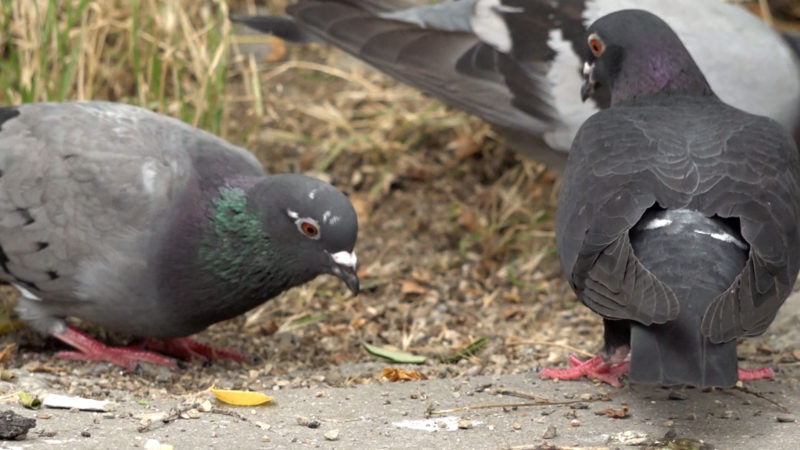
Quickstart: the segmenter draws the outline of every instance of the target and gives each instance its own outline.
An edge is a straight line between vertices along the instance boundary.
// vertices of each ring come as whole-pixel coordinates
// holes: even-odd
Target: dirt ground
[[[157,442],[179,448],[333,447],[342,448],[595,448],[649,445],[664,448],[797,448],[800,428],[793,418],[800,410],[797,381],[800,376],[800,296],[784,309],[767,335],[741,343],[739,352],[744,368],[767,364],[780,369],[775,380],[748,384],[746,388],[709,392],[626,387],[620,390],[587,382],[540,381],[535,374],[540,367],[563,364],[569,352],[589,356],[601,348],[601,320],[577,302],[559,271],[553,243],[556,179],[540,165],[520,159],[499,141],[487,125],[395,83],[348,56],[318,46],[281,48],[278,42],[238,46],[231,57],[250,70],[233,71],[226,115],[232,126],[225,137],[252,150],[270,172],[300,171],[325,178],[349,194],[361,220],[357,249],[363,293],[351,299],[339,281],[325,276],[272,300],[243,317],[215,325],[196,336],[200,341],[237,348],[258,358],[254,365],[188,363],[178,372],[147,366],[128,374],[108,365],[61,361],[52,356],[62,345],[23,329],[3,334],[0,344],[13,342],[18,346],[4,364],[0,392],[6,408],[38,421],[24,441],[0,442],[2,448],[86,448],[153,447]],[[24,409],[16,399],[20,390],[36,395],[54,393],[113,401],[117,408],[109,412]],[[211,401],[211,411],[203,411],[204,390],[211,386],[259,391],[275,396],[272,406],[234,408]],[[429,356],[419,368],[382,362],[362,349],[363,342]],[[391,383],[380,378],[386,366],[420,370],[429,380]],[[452,363],[438,362],[484,336],[488,343],[474,355]],[[83,327],[103,339],[124,342],[84,323]],[[4,289],[1,295],[9,305],[16,294]],[[263,107],[253,106],[254,89],[258,90]],[[540,405],[497,406],[533,402]],[[415,430],[427,425],[436,431]]]

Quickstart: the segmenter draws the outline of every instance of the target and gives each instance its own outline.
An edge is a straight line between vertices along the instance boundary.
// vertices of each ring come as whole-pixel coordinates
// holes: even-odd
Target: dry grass
[[[5,104],[51,100],[100,99],[133,103],[180,118],[192,124],[220,132],[225,102],[227,37],[231,28],[227,18],[227,3],[222,1],[150,0],[93,1],[87,0],[58,1],[54,0],[10,0],[2,2],[0,22],[0,100]]]

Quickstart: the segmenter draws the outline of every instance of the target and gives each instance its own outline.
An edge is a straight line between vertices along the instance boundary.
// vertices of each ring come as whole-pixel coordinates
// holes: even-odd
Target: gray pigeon
[[[600,88],[590,102],[582,103],[577,93],[581,84],[581,54],[586,26],[603,15],[625,8],[642,8],[660,16],[675,29],[722,100],[751,113],[769,116],[800,135],[800,60],[780,34],[742,8],[715,0],[467,0],[413,7],[423,1],[393,0],[300,0],[286,8],[289,17],[257,16],[231,16],[233,20],[296,42],[319,41],[336,46],[393,77],[498,126],[510,147],[558,172],[562,171],[570,145],[579,126],[600,108],[608,106],[608,91]]]
[[[18,309],[21,319],[40,332],[51,335],[79,349],[59,355],[71,359],[103,360],[131,368],[140,360],[173,366],[174,360],[148,351],[105,346],[64,323],[65,316],[78,317],[106,329],[148,339],[155,349],[174,352],[178,356],[242,356],[234,352],[219,352],[183,337],[243,313],[286,290],[326,273],[341,278],[355,295],[359,290],[354,249],[357,233],[357,217],[347,197],[328,183],[298,174],[266,175],[253,154],[182,122],[130,105],[101,102],[40,103],[0,108],[0,279],[15,286],[21,293]]]
[[[738,380],[771,376],[771,370],[737,371],[736,338],[764,333],[793,287],[800,264],[800,162],[796,147],[786,130],[772,119],[753,115],[725,104],[715,94],[677,35],[657,16],[641,10],[628,10],[606,15],[588,28],[585,42],[584,99],[600,86],[611,90],[611,107],[592,116],[579,130],[570,151],[559,199],[556,220],[556,238],[562,269],[580,301],[604,318],[604,353],[583,363],[572,357],[572,369],[541,371],[541,377],[568,379],[585,375],[618,384],[617,376],[626,371],[625,355],[630,351],[628,374],[631,381],[658,385],[731,386]]]

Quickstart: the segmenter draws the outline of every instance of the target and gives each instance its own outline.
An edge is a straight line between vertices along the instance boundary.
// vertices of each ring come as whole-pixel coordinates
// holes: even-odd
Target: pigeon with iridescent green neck
[[[101,360],[132,368],[139,360],[174,366],[174,360],[151,350],[186,358],[226,357],[241,360],[245,356],[229,350],[214,350],[185,337],[212,324],[242,314],[286,290],[326,273],[342,279],[354,294],[359,290],[354,249],[357,233],[357,217],[346,195],[324,181],[297,174],[266,175],[253,154],[182,122],[130,105],[100,102],[67,103],[42,103],[0,108],[0,279],[15,286],[21,294],[17,310],[24,321],[38,331],[55,336],[78,350],[58,354],[65,359]],[[107,329],[146,339],[147,348],[105,346],[64,323],[65,317],[76,317]]]

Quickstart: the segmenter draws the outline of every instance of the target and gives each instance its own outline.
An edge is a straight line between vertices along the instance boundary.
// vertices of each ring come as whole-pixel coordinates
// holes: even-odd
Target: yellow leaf
[[[227,390],[217,389],[213,386],[208,390],[213,393],[218,401],[231,405],[240,406],[254,406],[264,404],[272,401],[274,398],[259,392],[232,390]]]
[[[381,370],[381,378],[384,378],[392,382],[401,381],[408,381],[427,380],[428,378],[425,374],[417,370],[406,370],[388,367]]]

